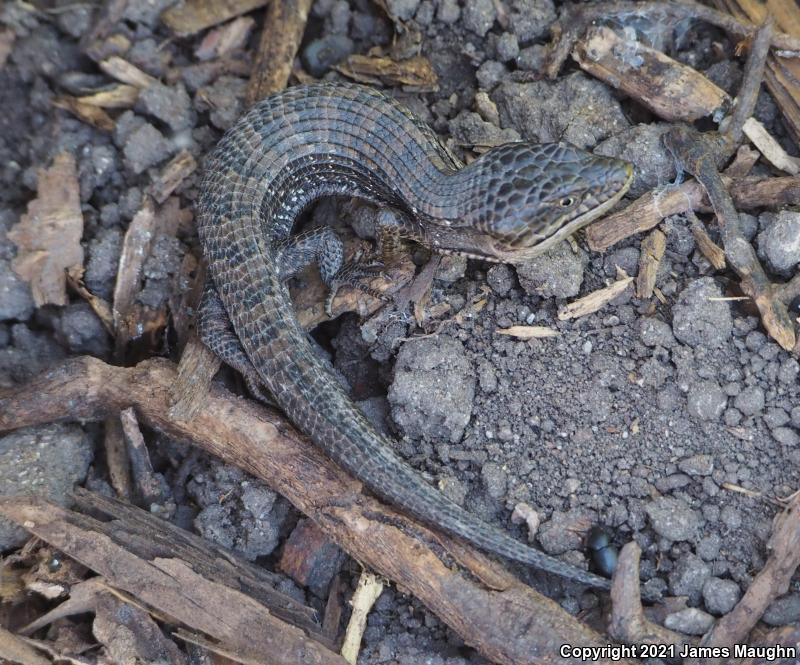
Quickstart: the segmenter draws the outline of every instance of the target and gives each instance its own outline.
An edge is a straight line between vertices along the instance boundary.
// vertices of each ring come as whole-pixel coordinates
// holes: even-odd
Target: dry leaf
[[[355,54],[348,57],[345,62],[334,68],[342,74],[358,82],[367,84],[402,85],[409,86],[419,91],[438,91],[438,78],[429,60],[422,56],[417,56],[401,61],[396,61],[386,57],[370,56]]]
[[[51,167],[39,171],[37,197],[28,204],[27,213],[22,215],[19,222],[9,231],[8,236],[17,246],[18,253],[12,264],[13,269],[21,278],[30,283],[34,300],[38,307],[48,304],[67,305],[66,282],[66,271],[78,279],[83,271],[83,249],[80,243],[83,230],[83,218],[81,213],[79,187],[74,157],[68,153],[61,153],[55,158]]]

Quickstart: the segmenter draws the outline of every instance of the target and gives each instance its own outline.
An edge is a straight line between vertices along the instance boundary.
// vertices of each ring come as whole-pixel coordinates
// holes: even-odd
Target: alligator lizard
[[[379,216],[381,238],[410,238],[436,250],[509,263],[522,261],[538,254],[605,212],[625,194],[632,178],[632,165],[617,159],[595,156],[567,144],[510,143],[490,150],[465,167],[443,147],[431,129],[400,104],[364,86],[322,83],[289,89],[259,102],[227,133],[207,160],[198,208],[198,228],[210,275],[199,314],[200,337],[221,359],[241,372],[255,391],[262,384],[287,416],[334,460],[377,495],[422,520],[487,551],[592,586],[608,588],[608,580],[573,567],[525,545],[506,532],[480,521],[434,489],[392,451],[392,442],[376,430],[358,410],[295,320],[285,280],[310,263],[318,263],[323,280],[333,288],[360,273],[343,264],[342,243],[329,227],[291,237],[292,225],[303,210],[320,197],[335,195],[357,196],[397,212]]]

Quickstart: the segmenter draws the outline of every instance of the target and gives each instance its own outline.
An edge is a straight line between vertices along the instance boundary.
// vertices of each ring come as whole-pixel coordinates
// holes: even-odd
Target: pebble
[[[660,346],[666,348],[672,347],[675,343],[675,339],[671,328],[668,323],[652,317],[643,317],[637,322],[640,338],[645,345],[649,347],[653,347]]]
[[[741,513],[737,509],[730,505],[726,505],[721,510],[720,519],[730,530],[735,530],[741,527],[742,521]]]
[[[629,196],[636,198],[653,189],[671,182],[675,179],[675,162],[662,143],[662,137],[671,126],[665,123],[647,123],[628,128],[598,144],[594,152],[602,155],[618,157],[634,164],[634,176],[629,192]]]
[[[713,616],[696,608],[687,608],[668,615],[664,618],[664,626],[669,629],[688,635],[703,635],[713,626],[714,622]]]
[[[15,274],[11,266],[11,261],[0,259],[0,321],[11,320],[25,321],[31,317],[35,309],[35,305],[29,285]]]
[[[498,264],[491,267],[487,274],[487,282],[494,292],[500,296],[504,296],[513,288],[515,281],[511,268],[505,264]]]
[[[712,456],[707,454],[698,454],[680,461],[678,465],[679,469],[690,476],[708,476],[714,471],[714,460]]]
[[[504,497],[506,493],[508,475],[501,466],[492,462],[488,462],[481,468],[481,475],[484,486],[489,496],[495,499],[500,499]]]
[[[611,95],[609,89],[598,81],[589,78],[579,71],[552,82],[543,80],[526,83],[507,81],[500,85],[492,96],[499,108],[501,117],[506,125],[515,127],[528,140],[545,142],[563,140],[584,148],[590,148],[600,141],[622,130],[629,124],[617,99]]]
[[[420,4],[420,0],[386,0],[386,6],[390,14],[403,21],[408,21],[414,16]]]
[[[183,84],[179,83],[173,86],[167,86],[159,82],[155,82],[139,92],[137,103],[147,113],[167,124],[173,132],[177,132],[192,127],[196,119],[191,100]]]
[[[544,36],[556,18],[555,8],[552,0],[509,0],[509,24],[510,28],[522,42],[530,42]]]
[[[728,579],[723,579],[716,577],[710,577],[704,584],[702,592],[704,603],[707,610],[714,615],[721,616],[726,614],[731,611],[738,601],[741,595],[741,591],[737,583]]]
[[[704,561],[714,561],[719,555],[722,544],[722,540],[720,535],[716,533],[710,533],[702,538],[697,545],[696,552]]]
[[[551,555],[559,555],[571,550],[577,550],[582,545],[582,536],[576,525],[585,522],[589,524],[595,520],[587,517],[587,512],[583,509],[574,509],[567,512],[555,511],[549,520],[540,526],[538,540],[544,551]]]
[[[138,174],[166,159],[173,150],[172,144],[152,125],[148,123],[131,133],[128,138],[123,149],[126,163],[133,172]]]
[[[745,416],[750,416],[758,414],[764,409],[765,403],[765,395],[763,390],[757,386],[746,387],[734,400],[734,406]]]
[[[493,393],[497,388],[498,382],[495,370],[493,366],[489,361],[484,359],[478,364],[478,378],[479,384],[482,390],[487,393]]]
[[[691,385],[687,397],[687,405],[688,411],[691,416],[700,420],[715,421],[724,413],[727,402],[727,396],[716,381],[701,381]]]
[[[122,231],[116,228],[100,229],[89,243],[88,252],[89,256],[84,277],[85,283],[91,292],[110,301],[114,290],[114,278],[117,272],[123,237]]]
[[[476,76],[479,86],[482,90],[491,90],[504,79],[508,72],[505,66],[501,62],[490,60],[483,63],[476,72]]]
[[[759,235],[758,242],[759,248],[763,253],[770,265],[776,272],[784,274],[789,273],[800,261],[800,213],[788,210],[784,210],[778,213],[777,218],[769,224],[764,232]]]
[[[766,344],[767,340],[766,335],[760,331],[756,330],[749,332],[745,338],[745,345],[749,351],[757,352]]]
[[[800,442],[800,435],[792,429],[787,427],[776,427],[771,432],[772,437],[778,442],[787,446],[797,446]]]
[[[740,411],[734,408],[728,408],[725,412],[723,417],[723,421],[727,426],[732,427],[738,426],[743,420],[743,416]]]
[[[353,52],[355,47],[353,41],[344,34],[329,34],[321,38],[313,40],[302,50],[301,59],[304,66],[311,75],[318,78],[322,76],[333,66],[345,59]]]
[[[214,83],[201,89],[202,94],[196,95],[196,99],[202,100],[203,104],[198,104],[198,110],[210,109],[209,118],[212,124],[218,128],[224,130],[228,129],[238,120],[242,113],[247,85],[247,81],[241,78],[224,75],[216,79]]]
[[[658,478],[655,482],[655,486],[658,491],[662,493],[667,493],[679,488],[687,486],[691,483],[691,478],[685,474],[671,474],[662,478]]]
[[[476,112],[464,110],[449,122],[449,128],[452,135],[461,145],[491,146],[520,141],[520,136],[513,128],[501,129],[494,124],[486,121]]]
[[[108,333],[88,303],[79,302],[74,304],[70,304],[60,310],[60,316],[55,325],[58,340],[74,353],[87,353],[96,357],[105,357],[110,350]]]
[[[588,257],[584,251],[580,249],[576,254],[567,242],[562,242],[543,254],[523,263],[514,265],[522,288],[531,295],[539,295],[545,297],[568,298],[577,295],[583,282],[584,270],[588,262]]]
[[[512,523],[517,524],[525,523],[528,531],[528,540],[532,542],[538,531],[541,519],[538,512],[529,505],[523,502],[516,504],[511,516]]]
[[[350,4],[347,0],[338,0],[332,4],[329,14],[329,21],[327,22],[330,27],[330,33],[335,34],[347,34],[349,24],[353,15]]]
[[[722,346],[730,338],[733,324],[729,302],[709,299],[723,296],[722,290],[713,278],[706,277],[691,281],[680,295],[673,309],[673,333],[678,340],[693,347],[705,347],[714,348]]]
[[[499,126],[500,124],[499,113],[496,105],[485,91],[478,91],[475,95],[475,109],[484,120],[494,125]]]
[[[440,0],[437,13],[438,20],[447,25],[451,25],[456,22],[457,22],[461,14],[461,9],[457,1],[458,0]]]
[[[795,592],[787,594],[776,599],[770,604],[762,617],[762,621],[768,625],[773,626],[782,626],[791,624],[800,620],[800,592]]]
[[[773,429],[786,425],[790,421],[790,417],[786,410],[782,408],[772,407],[768,409],[763,417],[764,421],[768,428]]]
[[[394,370],[394,379],[389,389],[388,396],[393,420],[404,433],[411,438],[456,443],[461,439],[471,416],[475,389],[475,378],[461,342],[445,335],[435,338],[428,338],[405,343],[398,354]]]
[[[63,506],[69,505],[71,501],[68,494],[76,483],[83,483],[94,454],[94,447],[91,437],[86,434],[80,426],[72,424],[52,424],[19,429],[0,438],[0,495],[36,494]],[[0,553],[19,546],[31,536],[28,532],[4,518],[0,518]]]
[[[787,358],[781,362],[779,372],[778,370],[777,379],[784,384],[793,384],[796,380],[800,371],[800,363],[794,358]]]
[[[461,14],[462,22],[466,28],[482,37],[487,33],[494,23],[497,17],[497,13],[495,5],[492,0],[465,0]]]
[[[435,279],[446,284],[451,284],[464,277],[467,266],[467,260],[465,257],[456,255],[443,255],[440,260],[440,263],[435,272]]]
[[[509,32],[504,32],[497,41],[496,50],[498,59],[503,62],[509,62],[514,60],[518,57],[520,50],[517,36]]]
[[[669,575],[670,592],[676,596],[688,596],[691,602],[696,602],[699,598],[705,583],[711,574],[711,567],[699,556],[689,553],[680,558]]]
[[[691,540],[696,536],[701,523],[701,519],[697,512],[689,506],[681,499],[666,496],[662,496],[646,505],[645,510],[657,534],[671,541],[680,541]]]
[[[532,71],[537,72],[542,71],[547,59],[547,51],[543,44],[536,44],[520,50],[517,60],[517,68],[524,71]]]

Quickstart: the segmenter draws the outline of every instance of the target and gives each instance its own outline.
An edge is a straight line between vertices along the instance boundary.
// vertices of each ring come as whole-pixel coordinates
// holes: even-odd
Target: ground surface
[[[714,271],[696,248],[685,218],[666,220],[667,250],[657,284],[665,299],[636,300],[630,289],[603,310],[574,322],[559,322],[555,312],[565,301],[611,283],[619,267],[635,275],[641,238],[633,238],[601,255],[565,244],[520,269],[447,259],[439,270],[427,310],[436,312],[421,331],[409,315],[386,309],[362,326],[353,316],[325,326],[319,338],[369,414],[396,435],[398,451],[443,491],[478,514],[553,554],[585,567],[583,537],[591,525],[605,524],[617,546],[633,538],[643,547],[642,576],[651,591],[689,597],[689,603],[716,617],[729,609],[763,563],[774,505],[729,488],[733,486],[781,497],[800,488],[800,364],[765,336],[753,311],[736,300],[711,300],[739,294],[729,273]],[[198,39],[172,40],[157,18],[162,2],[129,14],[125,26],[132,44],[124,57],[168,85],[116,117],[116,130],[103,134],[50,104],[56,94],[86,89],[108,81],[77,46],[91,22],[88,7],[73,3],[56,12],[34,12],[19,3],[6,3],[0,19],[17,37],[0,80],[0,386],[15,385],[64,356],[87,353],[110,359],[111,339],[77,295],[64,307],[34,308],[28,287],[9,268],[16,249],[5,236],[35,193],[36,170],[65,148],[77,157],[85,224],[86,284],[95,294],[111,299],[122,237],[154,172],[182,147],[200,158],[241,111],[245,79],[191,67]],[[503,140],[566,140],[635,161],[638,173],[632,196],[670,182],[676,175],[657,138],[664,125],[587,76],[570,68],[555,82],[534,80],[554,8],[548,0],[505,2],[507,30],[501,27],[492,0],[386,0],[391,12],[420,29],[422,51],[439,75],[438,93],[394,92],[458,151]],[[299,515],[263,485],[173,442],[148,434],[157,469],[164,477],[166,516],[270,566]],[[414,600],[390,588],[370,617],[361,663],[457,663],[482,661]],[[300,60],[308,73],[336,79],[328,66],[347,54],[390,43],[393,23],[370,2],[316,1]],[[0,439],[0,488],[18,482],[21,451],[37,445],[49,461],[63,465],[49,491],[59,494],[65,479],[107,489],[104,464],[98,453],[87,473],[83,430],[71,424],[69,435],[82,452],[64,459],[47,450],[52,432],[32,431]],[[800,259],[798,214],[791,211],[746,219],[759,252],[778,277],[791,275]],[[683,36],[672,52],[734,93],[740,69],[724,36],[701,28]],[[155,307],[168,297],[184,253],[198,250],[193,230],[156,240],[140,300]],[[598,604],[597,596],[521,570],[571,612],[589,611]],[[775,626],[800,621],[800,590],[796,586],[765,618]],[[497,332],[513,325],[548,325],[560,336],[525,342]],[[757,114],[793,153],[771,98],[763,92]],[[286,588],[320,607],[328,588],[299,589],[287,577]],[[188,209],[197,193],[195,175],[178,190]],[[319,209],[317,219],[347,218],[349,207]],[[17,531],[0,544],[8,549],[22,542]],[[100,431],[88,426],[84,432],[99,447]],[[358,572],[349,560],[343,570]]]

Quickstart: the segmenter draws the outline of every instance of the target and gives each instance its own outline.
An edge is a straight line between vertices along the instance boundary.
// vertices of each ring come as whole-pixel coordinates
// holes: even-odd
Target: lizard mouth
[[[545,252],[574,233],[602,216],[616,205],[622,199],[629,189],[633,180],[633,168],[631,164],[626,164],[623,177],[618,180],[618,186],[605,189],[601,194],[592,197],[587,200],[577,215],[564,223],[548,236],[544,238],[532,236],[532,244],[522,247],[512,247],[505,243],[492,239],[490,253],[485,259],[505,263],[518,263],[526,261]]]
[[[618,160],[619,166],[611,173],[607,173],[604,182],[593,191],[586,192],[580,206],[573,211],[570,217],[553,220],[550,224],[532,221],[528,232],[512,241],[462,225],[446,226],[433,223],[424,232],[424,242],[436,252],[442,254],[452,254],[491,262],[513,264],[525,262],[547,251],[560,242],[605,214],[619,202],[629,189],[633,180],[633,165]]]

